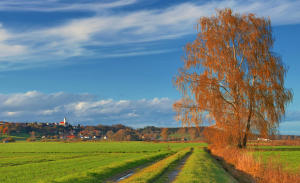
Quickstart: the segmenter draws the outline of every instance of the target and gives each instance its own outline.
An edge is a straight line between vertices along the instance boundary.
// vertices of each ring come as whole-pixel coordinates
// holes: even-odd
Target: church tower
[[[67,124],[67,120],[65,116],[64,119],[64,121],[59,122],[59,125],[64,126],[68,125]]]

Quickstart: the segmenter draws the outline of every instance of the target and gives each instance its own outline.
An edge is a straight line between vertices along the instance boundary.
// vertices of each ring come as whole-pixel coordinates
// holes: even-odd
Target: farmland
[[[283,165],[283,169],[286,171],[295,172],[295,173],[300,171],[300,146],[261,146],[253,153],[256,158],[260,157],[265,161],[271,160],[275,163],[279,163]]]
[[[87,142],[81,143],[45,142],[19,142],[15,143],[0,144],[0,175],[1,173],[0,181],[9,183],[18,182],[98,182],[110,177],[127,169],[133,168],[143,164],[157,161],[173,154],[183,149],[195,146],[205,146],[205,144],[193,143],[154,143],[132,142]]]
[[[130,182],[155,182],[159,183],[168,182],[173,182],[177,183],[186,182],[221,182],[227,183],[236,182],[209,153],[204,150],[206,143],[165,143],[143,142],[75,142],[71,143],[61,142],[28,142],[21,141],[14,143],[0,143],[0,182],[11,183],[23,182],[26,183],[32,183],[36,182],[43,183],[49,182],[56,183],[76,183],[103,182],[120,180],[125,183]],[[297,172],[300,164],[300,155],[299,146],[259,146],[249,151],[257,158],[262,157],[264,161],[272,158],[283,164],[285,171]],[[180,162],[184,162],[176,174],[170,176],[179,166]],[[129,176],[121,180],[121,178],[130,172]]]
[[[138,172],[132,176],[127,179],[126,178],[123,182],[122,180],[121,183],[133,183],[148,182],[152,182],[156,180],[170,165],[171,164],[177,161],[182,158],[186,155],[191,152],[191,148],[187,148],[180,151],[175,154],[168,157],[148,167]]]

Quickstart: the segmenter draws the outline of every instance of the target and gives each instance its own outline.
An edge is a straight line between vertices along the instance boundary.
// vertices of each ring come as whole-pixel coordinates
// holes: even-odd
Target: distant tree
[[[36,139],[35,132],[33,131],[31,132],[30,133],[30,137],[25,140],[29,142],[36,141]]]
[[[109,140],[112,140],[112,138],[114,134],[112,130],[111,130],[107,132],[106,135]]]
[[[188,130],[188,132],[190,135],[191,140],[196,140],[199,136],[199,129],[195,127],[190,127]]]
[[[162,139],[166,141],[168,138],[168,128],[163,128],[160,135],[161,135]]]
[[[22,133],[20,132],[24,131],[24,124],[20,123],[16,123],[18,124],[15,124],[15,132],[18,133]]]
[[[4,126],[2,125],[0,125],[0,135],[4,134],[3,133]]]
[[[181,135],[185,135],[187,130],[185,127],[182,127],[178,129],[177,133]]]
[[[95,134],[96,136],[100,136],[101,135],[101,131],[99,130],[95,130]]]
[[[36,138],[35,135],[35,131],[31,131],[33,132],[30,132],[30,137],[32,138]]]
[[[10,131],[8,126],[5,126],[3,129],[2,133],[5,134],[10,135]]]
[[[217,16],[207,17],[202,17],[199,22],[198,28],[199,32],[195,41],[186,45],[186,56],[184,60],[184,67],[180,70],[174,81],[175,84],[184,97],[175,103],[174,107],[177,113],[177,119],[189,124],[193,123],[198,125],[207,120],[215,123],[215,128],[220,129],[226,138],[230,138],[234,144],[241,148],[246,146],[248,137],[251,130],[257,131],[263,134],[269,133],[276,129],[282,117],[285,113],[285,109],[288,102],[292,101],[292,94],[290,90],[284,88],[284,78],[286,71],[280,57],[271,51],[273,44],[272,32],[270,19],[256,17],[254,14],[233,14],[230,9],[225,9],[217,12]]]
[[[131,129],[127,128],[125,129],[121,129],[119,130],[113,135],[113,139],[117,141],[128,141],[139,140],[139,135],[136,133],[137,132]]]
[[[115,124],[117,125],[112,125],[112,128],[115,128],[116,130],[123,129],[129,128],[121,124]]]
[[[121,129],[117,131],[113,136],[113,140],[117,141],[121,141],[126,140],[126,130],[125,129]]]

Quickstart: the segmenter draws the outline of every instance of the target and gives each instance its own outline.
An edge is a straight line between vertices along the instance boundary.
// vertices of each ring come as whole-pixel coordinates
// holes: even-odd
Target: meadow
[[[196,148],[191,156],[187,161],[179,174],[176,178],[174,182],[175,183],[189,182],[206,183],[208,182],[213,183],[236,183],[236,182],[211,156],[202,148]]]
[[[300,172],[300,146],[260,146],[253,152],[252,152],[256,158],[261,158],[265,162],[271,161],[276,164],[281,164],[283,168],[284,171],[286,171],[298,173]]]
[[[17,182],[31,183],[32,182],[98,182],[128,169],[136,167],[149,162],[154,162],[174,154],[183,149],[196,146],[205,146],[205,144],[197,143],[158,143],[136,142],[78,142],[74,143],[54,142],[17,142],[11,143],[0,144],[0,175],[1,173],[0,182],[12,183]]]
[[[172,181],[176,183],[187,182],[185,183],[194,182],[230,183],[235,182],[234,178],[226,172],[218,162],[204,149],[208,145],[204,143],[166,143],[144,142],[74,142],[70,143],[64,142],[30,142],[20,141],[13,143],[0,143],[0,182],[7,183],[88,183],[92,182],[98,183],[111,181],[112,182],[120,181],[125,183],[132,182],[146,183],[150,182],[163,183]],[[247,151],[258,159],[262,157],[262,160],[267,162],[271,159],[283,165],[284,171],[299,172],[300,160],[300,146],[257,146]],[[179,167],[180,162],[184,164],[171,180],[170,175]],[[127,175],[130,170],[133,174],[121,180],[119,176]]]

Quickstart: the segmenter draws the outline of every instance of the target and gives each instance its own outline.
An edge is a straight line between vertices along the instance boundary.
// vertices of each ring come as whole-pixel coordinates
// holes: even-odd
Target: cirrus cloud
[[[188,1],[162,8],[154,7],[147,9],[133,8],[129,11],[115,8],[144,3],[141,1],[132,0],[120,1],[110,1],[103,4],[92,0],[87,3],[82,1],[65,3],[58,0],[48,0],[42,3],[36,0],[24,1],[25,2],[4,0],[0,2],[0,9],[7,11],[50,12],[54,13],[59,12],[70,11],[75,13],[79,11],[90,12],[95,12],[87,17],[71,17],[56,25],[52,25],[35,26],[31,29],[23,30],[18,27],[10,27],[4,26],[0,27],[0,59],[1,65],[0,70],[17,69],[63,63],[67,60],[76,57],[80,57],[84,60],[89,59],[102,59],[110,57],[125,57],[141,55],[162,54],[167,52],[180,50],[180,48],[163,47],[158,49],[153,48],[152,42],[159,42],[171,39],[175,39],[196,33],[194,28],[200,16],[210,16],[215,14],[215,9],[232,8],[235,12],[244,13],[254,13],[260,16],[270,17],[274,25],[296,24],[300,24],[300,2],[290,0],[286,1],[274,0],[263,1],[253,0],[242,1],[238,0],[221,1],[189,2]],[[120,49],[119,45],[125,45]],[[137,51],[136,48],[143,48]]]

